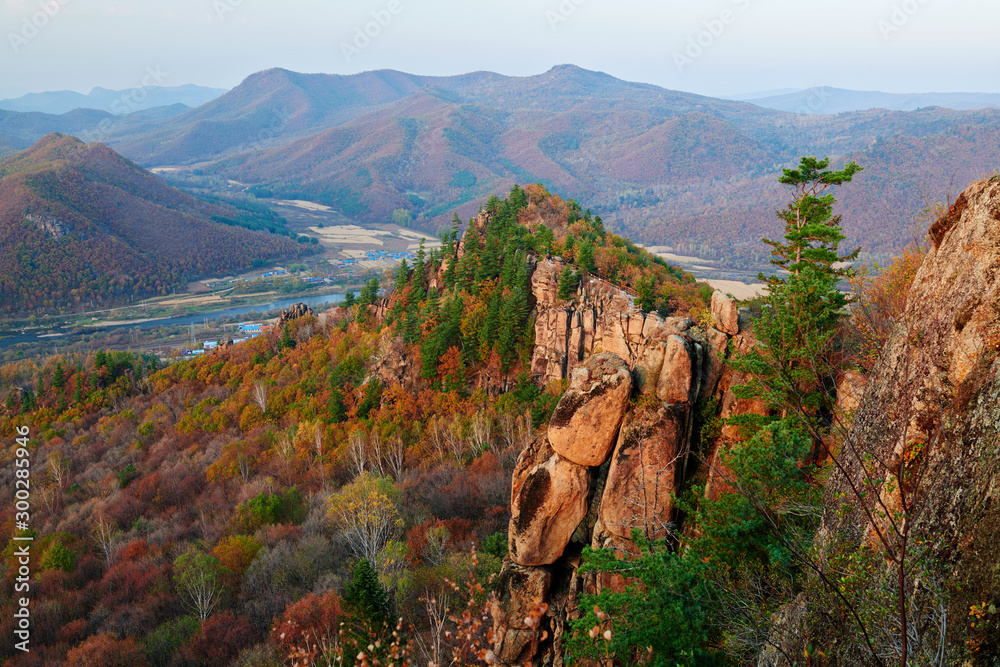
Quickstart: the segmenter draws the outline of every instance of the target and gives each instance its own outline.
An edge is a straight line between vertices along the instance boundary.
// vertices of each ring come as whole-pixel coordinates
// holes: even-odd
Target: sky
[[[155,83],[166,86],[193,84],[229,89],[253,72],[277,66],[295,71],[345,74],[387,68],[428,75],[451,75],[480,69],[516,76],[539,74],[558,64],[570,63],[628,80],[714,96],[823,86],[892,92],[1000,92],[1000,42],[994,33],[1000,24],[1000,3],[977,0],[707,0],[270,0],[0,0],[0,98],[51,90],[90,91],[95,85],[117,90]]]

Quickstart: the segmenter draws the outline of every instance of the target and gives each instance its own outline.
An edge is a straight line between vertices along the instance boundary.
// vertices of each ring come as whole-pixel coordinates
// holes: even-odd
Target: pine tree
[[[413,298],[418,301],[424,298],[427,284],[426,275],[426,255],[424,247],[424,239],[421,238],[419,247],[413,269],[413,280],[414,294]]]
[[[377,277],[373,277],[366,283],[361,292],[359,303],[363,306],[367,306],[375,303],[378,298],[378,293],[380,286],[379,280]]]
[[[519,251],[515,240],[510,240],[504,249],[502,267],[500,273],[500,288],[512,287],[514,283],[519,265],[524,260],[523,253]]]
[[[278,350],[296,347],[296,341],[291,336],[289,327],[287,324],[283,329],[278,345]]]
[[[54,371],[53,376],[52,385],[54,389],[59,390],[63,389],[66,384],[66,378],[65,371],[61,363],[58,363]]]
[[[503,300],[499,291],[495,291],[487,306],[487,312],[481,329],[479,333],[479,345],[481,357],[485,358],[493,348],[497,341],[497,335],[499,328],[501,311],[503,304]]]
[[[474,283],[478,269],[480,255],[482,248],[480,239],[476,231],[471,229],[466,232],[465,238],[464,254],[458,268],[458,285],[460,289],[470,289]]]
[[[594,250],[593,245],[589,240],[580,244],[577,260],[578,265],[590,272],[596,271],[596,266],[594,262]]]
[[[387,620],[391,611],[390,603],[388,594],[379,581],[376,571],[368,559],[362,558],[358,562],[354,569],[351,581],[347,585],[344,590],[343,599],[346,605],[358,616],[367,620],[371,627],[377,629]]]
[[[796,196],[786,209],[777,213],[786,226],[785,244],[764,239],[773,249],[773,264],[789,272],[788,277],[769,277],[768,309],[755,326],[755,332],[762,345],[733,361],[738,369],[751,373],[753,380],[741,390],[745,394],[762,398],[778,411],[786,412],[816,427],[832,406],[832,397],[822,387],[836,369],[836,329],[844,313],[846,298],[837,288],[840,281],[851,274],[850,269],[834,267],[835,263],[853,260],[859,251],[840,257],[836,249],[844,237],[840,225],[841,217],[832,215],[834,196],[823,192],[831,187],[849,182],[861,168],[853,162],[840,171],[825,171],[830,161],[807,157],[801,160],[799,170],[785,170],[779,182],[795,187]]]
[[[498,276],[500,272],[500,241],[498,237],[492,235],[487,238],[485,246],[481,254],[480,265],[476,273],[474,292],[478,291],[479,285]]]
[[[519,287],[515,287],[504,300],[500,316],[500,327],[498,339],[498,349],[501,359],[503,372],[509,370],[516,359],[518,345],[521,341],[524,321],[527,315],[527,300],[525,292]]]
[[[829,159],[819,160],[813,157],[803,157],[797,170],[785,169],[778,182],[795,187],[796,197],[785,209],[776,214],[785,224],[785,244],[763,238],[764,243],[772,247],[772,264],[796,276],[809,269],[820,275],[827,275],[838,281],[851,274],[848,269],[834,269],[833,264],[840,262],[847,262],[856,258],[859,250],[845,256],[837,256],[837,246],[845,238],[840,227],[841,215],[833,216],[833,205],[836,201],[832,194],[823,194],[828,188],[849,182],[862,168],[852,161],[842,171],[825,171],[829,164]],[[775,277],[766,279],[771,286],[786,283],[783,279]]]
[[[410,271],[405,258],[404,258],[397,269],[396,274],[395,291],[401,293],[408,283],[410,276]]]
[[[27,413],[35,408],[35,396],[31,389],[26,389],[22,392],[21,401],[21,414]]]
[[[419,338],[420,329],[419,325],[420,323],[417,311],[416,302],[407,308],[406,313],[403,319],[403,337],[404,343],[409,344],[415,343]]]
[[[560,275],[558,285],[557,298],[563,300],[571,299],[575,293],[579,282],[579,278],[568,264],[563,269]]]

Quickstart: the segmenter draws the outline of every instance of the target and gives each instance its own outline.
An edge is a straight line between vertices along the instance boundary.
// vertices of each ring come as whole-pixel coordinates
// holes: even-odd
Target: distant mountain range
[[[58,91],[27,94],[13,99],[0,100],[0,109],[21,112],[38,112],[57,115],[78,109],[95,109],[119,115],[160,107],[182,104],[188,107],[197,107],[225,93],[225,89],[208,88],[189,84],[175,87],[150,86],[121,90],[111,90],[99,87],[94,87],[88,95],[71,91]]]
[[[876,109],[911,111],[929,107],[940,107],[956,110],[971,110],[1000,107],[1000,94],[980,93],[927,93],[901,94],[872,91],[856,91],[823,86],[797,91],[784,91],[779,93],[756,96],[742,96],[735,98],[766,108],[805,114],[829,114]]]
[[[303,246],[284,236],[247,230],[239,225],[253,222],[246,213],[230,206],[206,203],[169,186],[102,144],[84,144],[74,137],[52,133],[27,150],[0,161],[0,314],[20,313],[35,309],[73,308],[88,304],[113,304],[128,298],[166,293],[194,277],[247,268],[253,261],[299,255]]]
[[[80,111],[59,115],[0,113],[0,151],[15,149],[53,129],[103,141],[142,166],[181,166],[216,182],[237,181],[259,196],[307,199],[328,205],[359,221],[384,222],[398,209],[407,209],[421,226],[431,231],[448,224],[454,211],[468,219],[487,195],[507,192],[513,183],[539,182],[594,209],[612,229],[647,245],[669,245],[678,253],[719,260],[744,269],[765,265],[770,255],[759,239],[782,233],[774,214],[791,196],[776,181],[782,170],[806,154],[860,162],[866,170],[838,193],[848,242],[881,259],[898,251],[914,238],[914,220],[928,205],[946,201],[968,183],[1000,166],[1000,110],[959,111],[936,107],[907,112],[882,109],[826,115],[806,115],[633,83],[565,64],[537,76],[509,77],[483,71],[453,77],[427,77],[386,70],[350,75],[303,74],[275,68],[253,74],[229,92],[197,108],[152,118],[135,113],[124,117]]]

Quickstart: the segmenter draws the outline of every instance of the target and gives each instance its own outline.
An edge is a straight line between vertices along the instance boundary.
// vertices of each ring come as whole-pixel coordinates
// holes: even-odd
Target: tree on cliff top
[[[785,224],[784,243],[763,239],[772,249],[772,263],[789,275],[764,278],[769,284],[768,310],[755,326],[756,335],[762,345],[735,360],[736,367],[751,374],[753,378],[743,393],[766,400],[775,411],[785,411],[805,422],[813,423],[831,408],[832,397],[822,389],[823,382],[831,375],[835,363],[834,344],[839,322],[845,315],[846,296],[838,290],[839,281],[852,275],[851,269],[836,264],[856,259],[858,249],[847,255],[838,255],[837,246],[845,238],[840,227],[841,217],[833,214],[834,197],[825,190],[849,182],[861,168],[853,161],[839,171],[828,171],[829,160],[803,157],[797,170],[785,169],[780,182],[794,187],[796,194],[792,202],[776,214]]]
[[[814,157],[802,157],[799,169],[785,169],[778,182],[795,187],[796,198],[783,210],[776,213],[785,224],[785,244],[763,238],[764,243],[771,246],[775,259],[770,262],[797,277],[808,268],[840,277],[849,276],[849,270],[833,268],[834,263],[850,261],[856,258],[858,250],[846,256],[837,256],[837,247],[845,237],[840,228],[841,216],[833,216],[832,209],[835,199],[832,194],[823,194],[828,188],[849,182],[862,168],[852,161],[842,171],[825,171],[829,164],[829,158],[820,160]],[[768,278],[769,284],[777,284],[786,282],[777,278]]]

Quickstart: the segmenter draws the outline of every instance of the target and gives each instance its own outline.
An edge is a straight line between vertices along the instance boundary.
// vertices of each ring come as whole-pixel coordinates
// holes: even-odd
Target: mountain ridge
[[[83,108],[95,109],[108,112],[137,111],[156,107],[182,103],[189,107],[197,107],[226,92],[225,89],[211,88],[189,84],[179,86],[148,86],[116,90],[95,86],[86,94],[66,90],[30,93],[14,98],[0,100],[0,109],[23,112],[39,112],[57,115]]]
[[[256,72],[231,91],[200,107],[159,120],[134,115],[113,122],[104,139],[117,151],[144,166],[178,166],[245,183],[254,192],[272,192],[281,198],[308,199],[330,206],[358,222],[382,222],[401,208],[429,232],[447,225],[454,211],[464,218],[475,214],[476,200],[505,192],[515,183],[541,182],[566,197],[589,200],[610,226],[647,245],[669,246],[679,254],[711,259],[747,278],[768,267],[769,252],[758,240],[778,232],[774,211],[785,205],[775,178],[804,155],[856,161],[868,168],[841,198],[849,244],[861,248],[867,261],[889,259],[912,241],[912,221],[934,204],[949,202],[948,182],[970,181],[992,170],[1000,159],[996,133],[1000,112],[995,109],[959,111],[937,108],[910,112],[878,110],[826,115],[802,115],[631,82],[569,64],[535,75],[516,78],[483,71],[437,78],[381,69],[354,75],[305,74],[277,68]],[[12,146],[21,148],[31,132],[58,121],[66,132],[73,123],[64,118],[4,119],[0,115],[0,135],[9,126]]]
[[[754,97],[741,97],[745,101],[763,107],[784,111],[799,113],[831,114],[880,108],[898,111],[913,111],[924,108],[937,106],[953,110],[966,111],[1000,107],[1000,93],[968,93],[964,92],[946,93],[887,93],[879,91],[861,91],[825,86],[819,86],[792,92]]]

